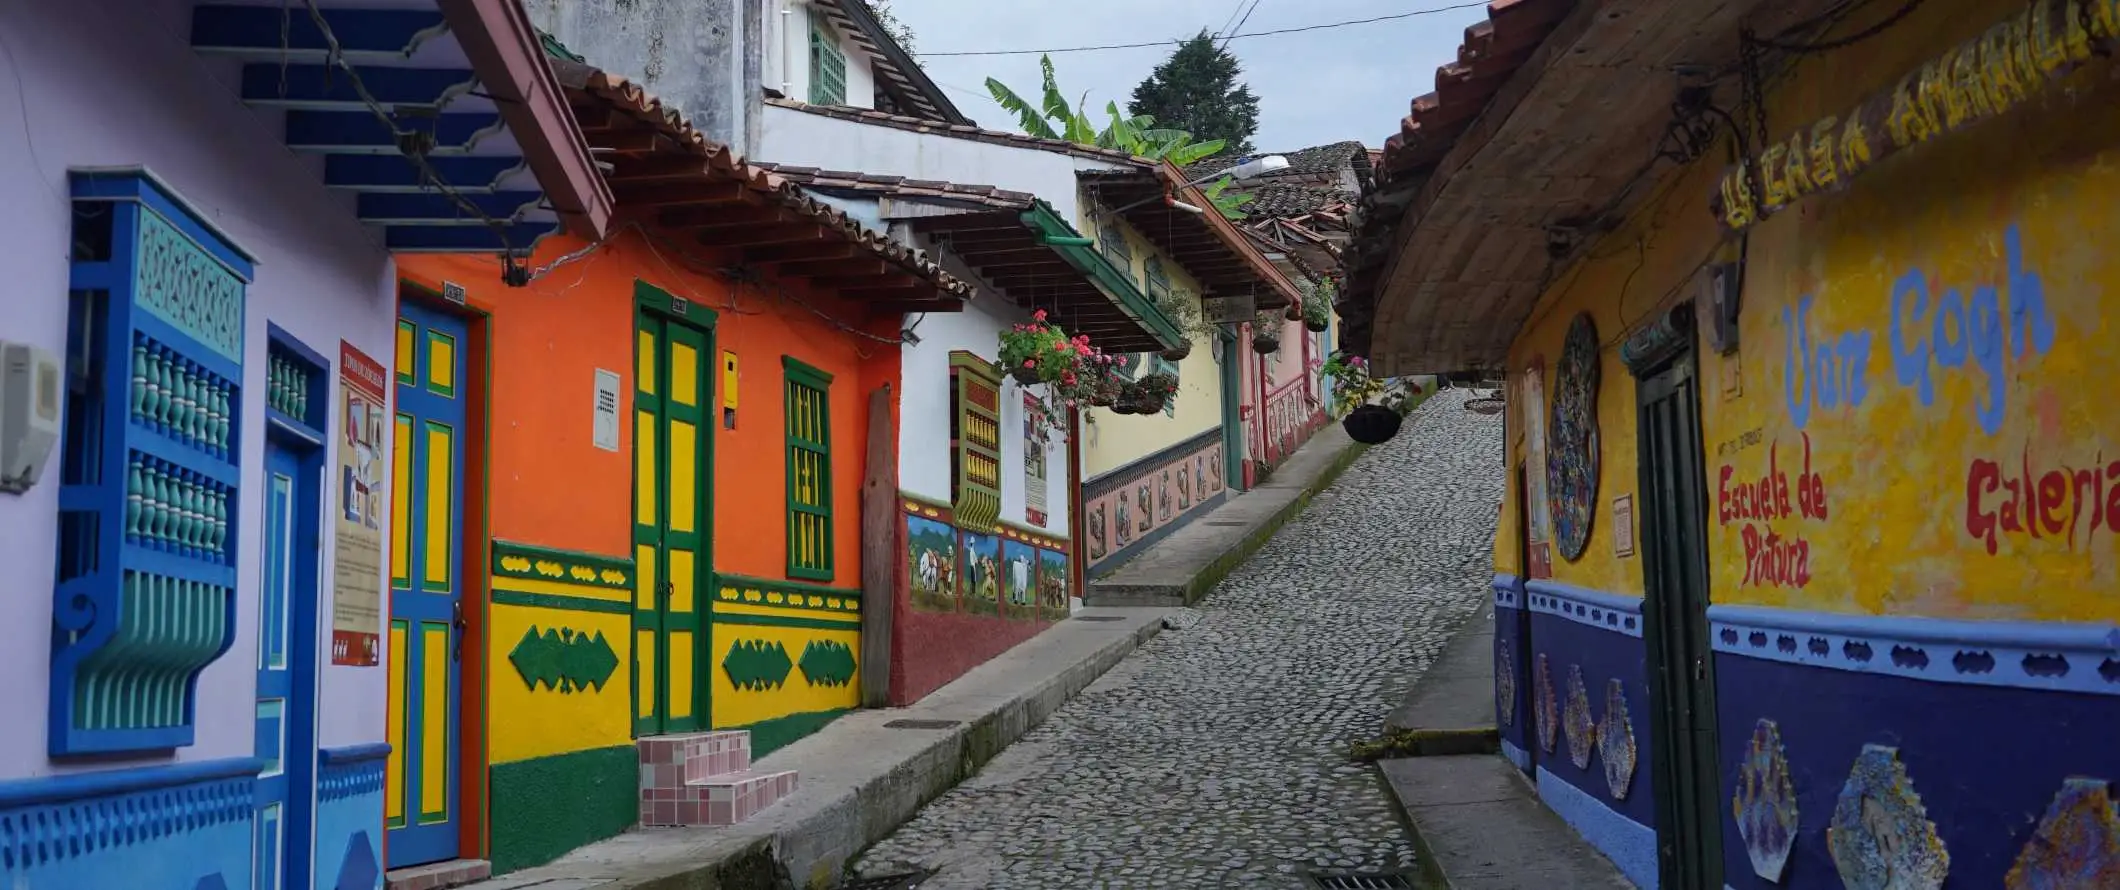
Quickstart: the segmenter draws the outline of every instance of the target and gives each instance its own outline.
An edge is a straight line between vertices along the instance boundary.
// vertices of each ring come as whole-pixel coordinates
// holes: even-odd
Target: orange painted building
[[[463,856],[490,858],[497,873],[535,865],[633,826],[733,824],[792,790],[798,777],[746,769],[750,760],[814,731],[861,701],[862,499],[871,429],[894,439],[903,313],[957,311],[970,291],[931,262],[710,143],[636,87],[588,67],[556,60],[554,66],[619,202],[618,226],[601,243],[551,237],[514,268],[530,281],[509,287],[501,257],[462,255],[403,256],[398,372],[416,380],[437,360],[461,364],[462,468],[454,480],[412,447],[399,450],[393,554],[431,547],[440,498],[457,498],[465,598],[454,793],[464,816]],[[392,759],[392,769],[433,767]]]

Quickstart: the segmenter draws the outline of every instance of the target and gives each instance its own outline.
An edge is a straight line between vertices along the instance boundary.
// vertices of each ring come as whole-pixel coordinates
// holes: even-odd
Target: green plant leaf
[[[1181,167],[1220,153],[1227,144],[1222,140],[1211,140],[1206,142],[1185,144],[1173,148],[1166,157]]]
[[[985,85],[996,102],[1005,110],[1017,116],[1019,124],[1029,136],[1041,138],[1059,138],[1037,109],[1007,86],[996,79],[988,77]]]

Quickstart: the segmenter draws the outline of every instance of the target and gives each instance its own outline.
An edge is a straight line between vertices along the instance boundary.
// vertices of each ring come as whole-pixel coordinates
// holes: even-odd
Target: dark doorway
[[[1649,658],[1660,885],[1671,890],[1711,890],[1723,887],[1714,678],[1706,609],[1710,603],[1706,543],[1706,502],[1691,305],[1683,305],[1662,320],[1660,348],[1636,352],[1630,367],[1638,378],[1638,456],[1645,585],[1645,639]]]

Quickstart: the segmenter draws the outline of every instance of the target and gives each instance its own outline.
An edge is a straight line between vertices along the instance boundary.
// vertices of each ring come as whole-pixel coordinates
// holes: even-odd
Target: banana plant
[[[1224,139],[1195,143],[1188,131],[1157,127],[1151,115],[1123,115],[1115,102],[1108,102],[1105,112],[1109,121],[1100,131],[1087,112],[1087,94],[1071,104],[1058,87],[1055,69],[1049,56],[1041,56],[1040,103],[1034,104],[995,78],[986,78],[986,86],[992,98],[1006,111],[1015,115],[1026,135],[1125,151],[1133,155],[1154,160],[1166,160],[1181,167],[1220,153],[1226,146]],[[1221,194],[1231,181],[1226,177],[1208,190],[1208,196],[1225,216],[1241,220],[1245,215],[1238,208],[1253,196]]]

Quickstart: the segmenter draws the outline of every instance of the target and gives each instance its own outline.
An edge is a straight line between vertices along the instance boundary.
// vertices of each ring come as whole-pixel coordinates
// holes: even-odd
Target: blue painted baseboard
[[[0,886],[38,888],[224,888],[244,890],[251,887],[254,795],[261,760],[247,757],[187,764],[65,775],[0,783]]]
[[[378,841],[383,820],[383,786],[389,745],[380,743],[320,751],[321,770],[315,838],[315,886],[320,890],[379,890],[383,881],[382,856]]]
[[[1542,801],[1596,848],[1610,858],[1629,879],[1646,890],[1657,890],[1659,878],[1656,835],[1653,829],[1632,820],[1612,809],[1596,798],[1541,767],[1537,772],[1537,787]]]
[[[1507,739],[1502,739],[1499,744],[1502,755],[1510,761],[1520,771],[1529,773],[1531,769],[1531,762],[1527,752]]]

